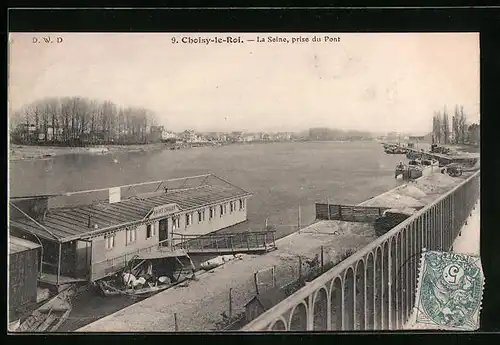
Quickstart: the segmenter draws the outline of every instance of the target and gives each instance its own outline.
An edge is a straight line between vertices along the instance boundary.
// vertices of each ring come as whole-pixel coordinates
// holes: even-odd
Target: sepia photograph
[[[480,258],[480,50],[478,32],[406,33],[215,33],[128,33],[10,32],[8,40],[8,331],[13,333],[148,332],[406,331],[426,329],[469,331],[478,329],[485,281]]]

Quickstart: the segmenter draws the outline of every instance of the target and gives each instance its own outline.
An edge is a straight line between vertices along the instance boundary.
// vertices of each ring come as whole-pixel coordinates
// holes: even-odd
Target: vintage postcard
[[[483,279],[479,258],[480,142],[479,33],[218,33],[124,33],[10,32],[8,45],[9,156],[8,231],[9,331],[14,332],[126,332],[315,331],[392,330],[446,327],[453,329],[478,329]]]

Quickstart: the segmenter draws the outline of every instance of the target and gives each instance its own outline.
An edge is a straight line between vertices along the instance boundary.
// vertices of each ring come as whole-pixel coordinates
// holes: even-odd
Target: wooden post
[[[265,228],[267,231],[268,223],[268,219],[266,216],[265,223]]]
[[[325,247],[321,246],[321,251],[320,255],[321,259],[321,272],[323,272],[324,268],[324,248]]]
[[[229,291],[229,318],[231,321],[232,317],[232,288],[230,288]]]
[[[248,251],[250,250],[249,235],[248,233],[245,234],[247,246]]]
[[[259,293],[258,282],[258,272],[255,272],[254,275],[254,282],[256,291],[256,295],[260,294]]]
[[[229,240],[230,244],[231,252],[234,253],[233,241],[232,238],[233,240],[232,236],[229,236]]]
[[[56,282],[58,286],[59,284],[60,277],[61,271],[61,262],[62,246],[60,242],[59,241],[58,254],[58,259],[57,276],[57,280]]]
[[[272,283],[273,288],[276,288],[276,266],[273,266],[272,269]]]
[[[329,198],[327,198],[327,215],[329,221],[330,219],[330,211]]]
[[[180,330],[178,328],[178,324],[177,315],[178,314],[174,313],[174,323],[175,331],[176,331]]]
[[[301,256],[297,257],[299,258],[299,271],[298,269],[299,275],[299,284],[303,283],[302,282],[302,260]]]
[[[341,221],[343,220],[342,215],[342,205],[338,205],[339,220]]]

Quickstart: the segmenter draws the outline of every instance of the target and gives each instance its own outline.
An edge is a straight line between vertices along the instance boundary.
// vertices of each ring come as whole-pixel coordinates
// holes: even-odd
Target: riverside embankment
[[[166,145],[161,143],[155,144],[117,145],[109,145],[85,147],[67,147],[45,146],[12,145],[10,145],[9,156],[9,160],[13,161],[22,160],[45,159],[67,155],[95,155],[110,154],[120,152],[149,152],[166,149]]]
[[[149,331],[206,331],[215,330],[222,318],[221,314],[228,312],[229,306],[228,292],[232,288],[232,315],[242,312],[245,304],[255,295],[254,272],[276,266],[276,286],[283,286],[297,278],[297,256],[301,255],[304,259],[314,259],[323,247],[325,262],[334,262],[347,251],[361,249],[376,238],[372,224],[337,221],[319,221],[277,241],[278,249],[263,256],[244,256],[242,260],[234,260],[207,273],[200,274],[197,280],[190,282],[187,286],[165,291],[121,310],[77,330],[81,332],[120,331],[132,332]],[[469,174],[456,178],[440,174],[435,174],[419,179],[416,183],[404,184],[359,204],[363,206],[373,206],[395,208],[423,206],[436,199],[445,192],[460,184]]]

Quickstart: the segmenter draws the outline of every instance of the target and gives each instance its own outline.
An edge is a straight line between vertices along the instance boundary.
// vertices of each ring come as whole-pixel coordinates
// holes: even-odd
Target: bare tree
[[[448,144],[449,143],[450,133],[450,127],[448,115],[446,108],[445,106],[442,117],[442,122],[441,124],[442,128],[443,140],[444,144]]]
[[[459,123],[460,115],[458,105],[455,106],[454,114],[452,118],[452,124],[453,142],[454,144],[458,144],[460,142],[461,138],[461,134],[459,130]]]
[[[436,112],[434,116],[434,136],[437,143],[441,143],[442,135],[441,116],[440,112]]]
[[[466,139],[467,130],[468,128],[467,123],[466,116],[463,111],[463,105],[462,107],[461,105],[460,110],[458,125],[458,130],[460,134],[460,143],[463,144],[465,143]]]
[[[133,143],[144,143],[148,141],[149,128],[155,123],[155,118],[152,112],[144,108],[118,108],[112,101],[106,101],[92,100],[81,97],[66,97],[64,98],[49,98],[29,104],[16,113],[12,126],[16,126],[22,122],[26,131],[24,140],[28,141],[30,126],[34,125],[34,135],[37,143],[39,133],[44,133],[44,142],[49,140],[48,130],[52,127],[53,140],[61,140],[63,145],[74,145],[79,142],[81,144],[86,142],[95,143],[98,137],[103,144],[113,142],[117,139],[124,142]],[[61,131],[62,137],[58,138]]]

